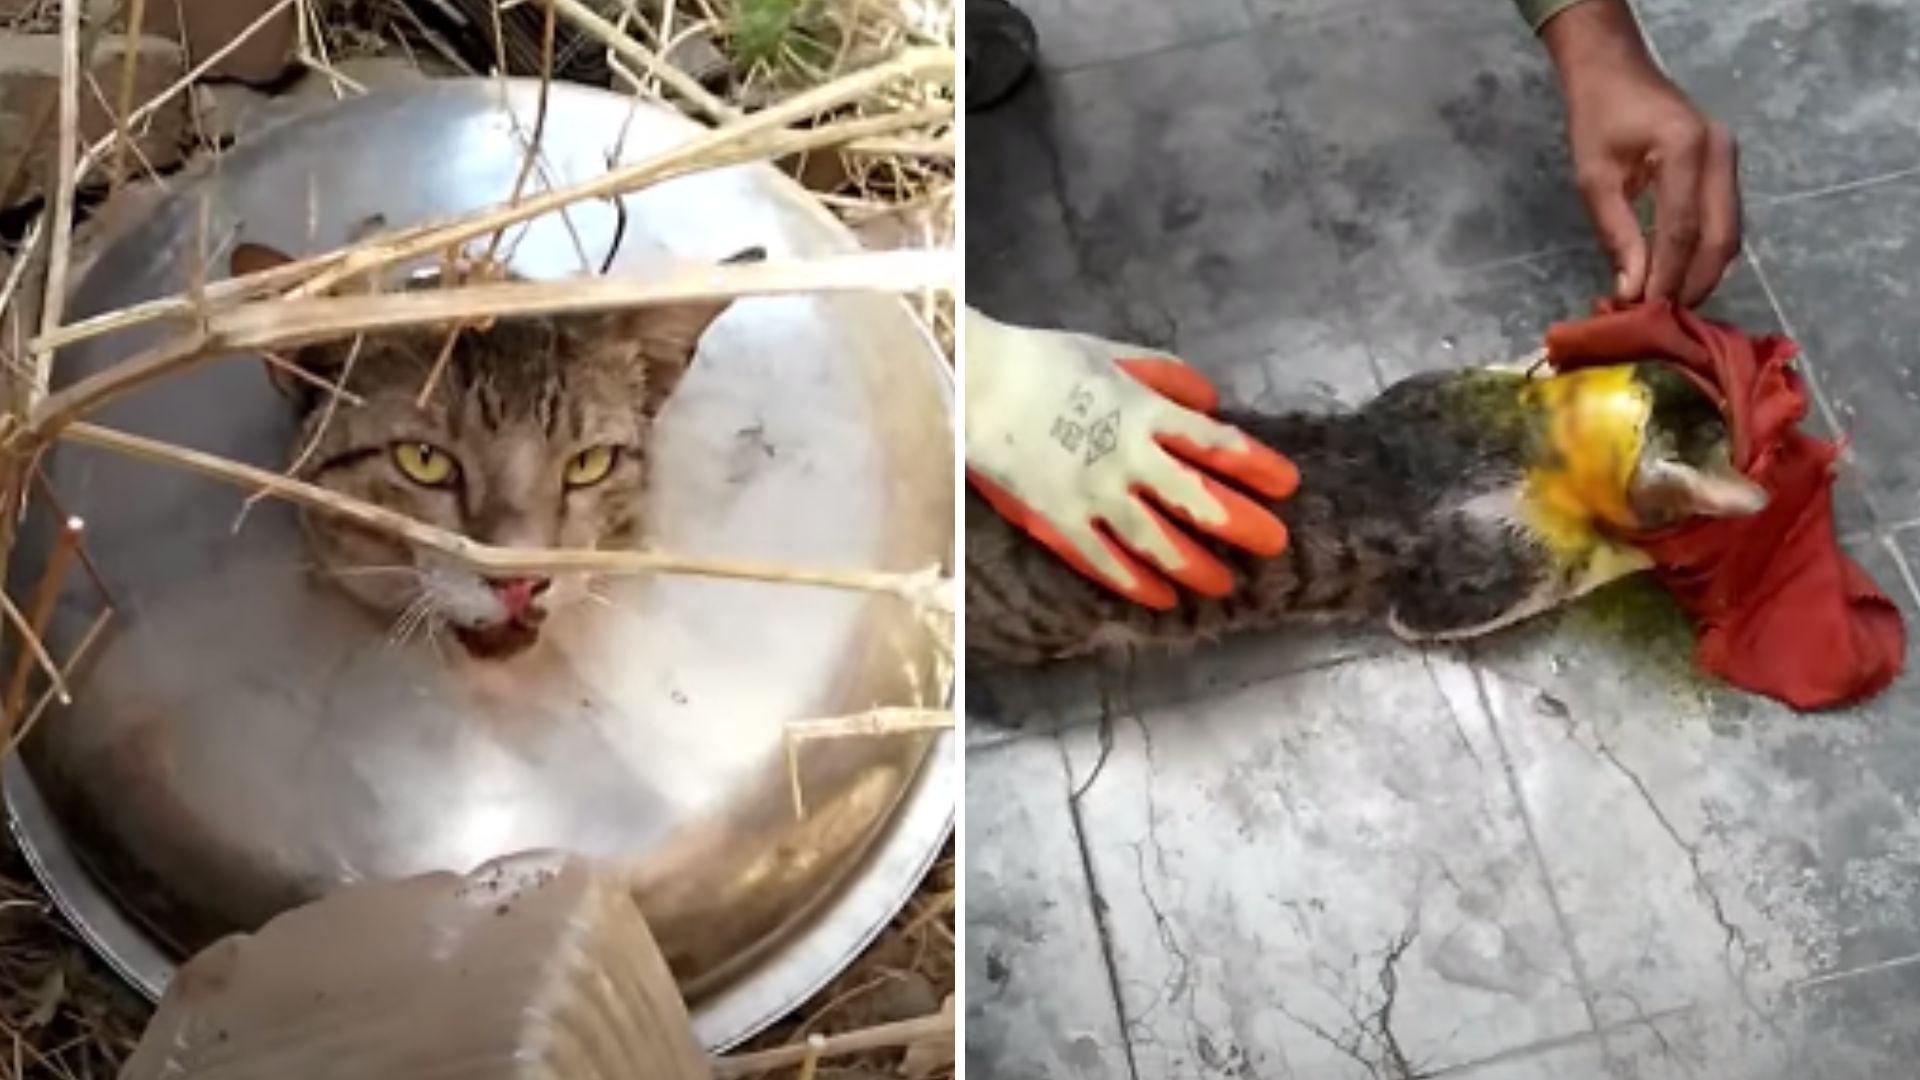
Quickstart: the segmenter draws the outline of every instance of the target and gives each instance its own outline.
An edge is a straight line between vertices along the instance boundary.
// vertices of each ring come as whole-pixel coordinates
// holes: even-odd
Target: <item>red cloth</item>
[[[1770,494],[1770,504],[1755,517],[1703,521],[1627,538],[1654,558],[1657,576],[1688,611],[1698,631],[1697,663],[1733,684],[1807,711],[1845,705],[1876,695],[1899,674],[1905,654],[1905,632],[1899,610],[1834,542],[1830,489],[1837,446],[1796,430],[1807,409],[1803,383],[1789,365],[1797,347],[1783,336],[1751,337],[1663,302],[1558,324],[1547,332],[1548,362],[1558,369],[1649,359],[1666,360],[1685,373],[1719,404],[1732,436],[1734,465]]]

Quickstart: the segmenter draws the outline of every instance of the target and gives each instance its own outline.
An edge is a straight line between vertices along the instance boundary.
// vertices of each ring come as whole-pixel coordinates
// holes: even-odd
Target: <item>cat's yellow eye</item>
[[[402,473],[415,483],[430,487],[446,486],[452,482],[458,471],[453,458],[446,452],[429,444],[417,442],[395,443],[392,449],[393,460]]]
[[[574,455],[567,463],[564,474],[564,482],[568,488],[587,487],[601,482],[610,474],[617,459],[618,449],[610,446],[595,446]]]

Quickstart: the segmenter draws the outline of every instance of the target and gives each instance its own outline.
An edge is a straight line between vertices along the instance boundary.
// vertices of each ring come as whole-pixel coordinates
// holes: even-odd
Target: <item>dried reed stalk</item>
[[[859,140],[848,143],[844,149],[847,153],[882,157],[932,157],[953,160],[956,156],[956,143],[951,137],[930,139],[886,139],[880,138]]]
[[[785,727],[785,738],[793,742],[852,737],[867,737],[951,729],[956,725],[952,710],[905,707],[882,707],[855,714],[789,722]]]
[[[508,205],[518,204],[539,160],[548,116],[557,19],[553,0],[547,0],[544,6],[542,42],[542,70],[534,125],[508,198]],[[467,324],[457,322],[447,330],[446,339],[416,397],[416,406],[424,409],[432,399],[435,390],[451,360],[460,336]],[[506,232],[504,228],[493,232],[479,266],[483,273],[492,273],[497,265],[497,255]],[[493,9],[497,42],[501,42],[499,21],[500,9],[496,4]],[[445,261],[452,263],[450,248]],[[505,66],[503,57],[501,73],[504,79]],[[327,420],[323,418],[320,428],[325,429]],[[567,218],[568,228],[572,232],[571,218]],[[577,234],[574,242],[579,246]]]
[[[126,152],[134,141],[129,131],[130,125],[127,120],[131,113],[140,50],[136,47],[139,35],[143,32],[146,0],[130,0],[127,10],[124,34],[126,42],[116,107],[112,112],[117,126],[112,168],[110,172],[110,185],[117,189],[125,180]]]
[[[372,240],[344,251],[340,264],[315,275],[296,291],[308,294],[323,292],[350,278],[453,247],[504,226],[521,223],[582,200],[605,198],[687,173],[794,153],[796,144],[834,144],[882,133],[866,129],[872,121],[890,131],[907,126],[894,116],[870,118],[803,131],[784,131],[788,125],[809,120],[902,78],[952,78],[954,57],[947,50],[923,49],[851,75],[689,141],[646,162],[620,168],[568,187],[549,191],[512,206],[438,226],[425,226]]]
[[[804,788],[801,776],[799,751],[806,742],[835,738],[872,737],[953,729],[955,722],[951,710],[904,707],[882,707],[855,714],[788,722],[783,728],[783,742],[791,799],[797,821],[807,817]]]
[[[84,543],[77,543],[73,549],[90,584],[105,607],[115,607],[116,603],[112,592]],[[46,501],[54,517],[70,523],[79,519],[69,513],[54,491],[51,483],[37,460],[32,463],[32,485],[36,494]],[[4,424],[0,422],[0,430],[4,430]]]
[[[65,581],[66,572],[82,539],[83,525],[79,518],[67,518],[60,530],[29,604],[28,625],[36,640],[43,635]],[[33,667],[31,652],[23,651],[17,660],[0,711],[0,737],[10,738],[24,702]]]
[[[76,182],[83,181],[123,136],[155,113],[174,97],[185,92],[214,66],[245,44],[251,36],[266,26],[286,9],[294,4],[297,0],[280,0],[218,49],[211,53],[173,83],[129,114],[119,116],[117,129],[86,149],[75,175]]]
[[[58,102],[58,140],[56,146],[55,184],[50,256],[42,303],[41,328],[43,332],[56,328],[61,318],[71,246],[76,179],[75,175],[80,75],[80,28],[81,0],[61,0],[61,77]],[[46,386],[51,357],[42,357],[37,367],[36,385]]]
[[[771,1070],[795,1066],[806,1060],[811,1052],[822,1058],[840,1057],[871,1050],[904,1047],[941,1040],[952,1041],[957,1033],[952,1015],[936,1014],[928,1016],[825,1037],[823,1046],[816,1051],[810,1041],[751,1053],[722,1057],[715,1061],[715,1080],[735,1080]]]
[[[868,69],[701,136],[665,152],[576,184],[523,200],[518,206],[498,207],[458,219],[397,231],[241,278],[209,283],[203,296],[206,306],[298,288],[303,295],[323,292],[346,279],[447,250],[495,230],[532,219],[580,201],[612,197],[695,172],[785,156],[921,126],[933,119],[952,117],[951,107],[924,107],[799,130],[784,130],[786,125],[822,114],[900,78],[952,78],[952,52],[930,48],[906,54],[894,61]],[[95,336],[165,318],[197,317],[202,305],[184,294],[130,306],[60,328],[45,330],[29,345],[37,354]]]
[[[114,609],[108,607],[99,613],[76,644],[66,664],[60,670],[61,679],[70,682],[73,675],[88,656],[114,615]],[[9,735],[3,747],[0,747],[0,760],[11,754],[25,741],[56,697],[58,684],[50,684],[41,694],[23,721]]]
[[[579,0],[551,0],[555,8],[573,25],[602,42],[622,59],[643,68],[710,118],[721,123],[732,122],[741,116],[741,111],[717,98],[678,68],[622,31]]]
[[[54,346],[169,314],[192,313],[195,322],[189,332],[39,401],[8,443],[13,448],[42,445],[97,406],[158,378],[223,355],[281,348],[359,333],[506,315],[553,314],[732,296],[848,290],[919,292],[950,287],[951,253],[897,252],[835,257],[795,267],[767,263],[688,270],[651,283],[603,279],[542,283],[512,282],[386,295],[334,297],[321,294],[348,279],[456,245],[583,199],[605,197],[688,172],[789,152],[795,145],[823,145],[886,134],[924,121],[924,115],[895,113],[795,132],[786,128],[907,77],[952,79],[952,52],[929,48],[916,51],[794,98],[634,166],[455,221],[405,230],[238,281],[198,286],[182,297],[60,331],[48,326],[36,343],[43,364]],[[788,568],[640,552],[539,552],[496,549],[281,476],[180,448],[89,425],[66,434],[94,445],[188,468],[347,517],[492,572],[591,570],[608,573],[665,571],[891,593],[936,610],[951,610],[951,599],[924,575]],[[290,288],[290,294],[267,302],[215,302],[216,293],[237,297]]]
[[[804,1042],[806,1053],[799,1067],[797,1080],[815,1080],[819,1062],[826,1049],[826,1038],[818,1034],[810,1034]]]
[[[47,397],[31,412],[29,422],[11,441],[50,438],[78,417],[160,377],[194,367],[222,355],[284,348],[363,333],[498,317],[581,313],[637,306],[760,295],[785,295],[827,292],[912,292],[949,287],[954,261],[952,252],[895,251],[834,256],[800,262],[770,262],[684,268],[654,280],[591,278],[541,282],[502,282],[386,294],[278,299],[234,305],[208,312],[192,331],[89,376]]]
[[[443,553],[494,575],[511,576],[581,572],[616,574],[667,572],[729,579],[765,581],[894,595],[924,607],[951,607],[944,583],[931,569],[912,573],[846,569],[814,569],[656,552],[576,549],[512,549],[483,544],[376,505],[276,473],[214,455],[83,422],[73,422],[62,431],[63,440],[179,468],[248,489],[267,489],[274,495],[322,513],[331,514],[423,548]]]
[[[25,185],[31,170],[27,168],[34,156],[22,153],[14,155],[12,161],[0,163],[0,206],[13,206],[26,194]],[[42,101],[39,108],[12,141],[14,146],[40,146],[55,122],[58,109],[58,94]],[[81,31],[79,53],[83,60],[82,69],[89,67],[97,45],[110,19],[84,20]]]
[[[120,138],[115,142],[116,158],[113,175],[109,178],[109,194],[115,193],[123,187],[124,155],[121,151],[130,152],[143,171],[143,175],[165,191],[167,186],[154,163],[130,133],[119,131]],[[115,106],[107,97],[98,80],[90,73],[82,73],[88,92],[105,113],[113,117],[117,123],[120,114],[114,111]],[[137,57],[137,51],[130,51],[128,56]]]
[[[48,676],[57,695],[63,704],[71,704],[71,692],[59,667],[50,654],[33,626],[5,592],[0,591],[0,608],[6,620],[23,637],[23,642],[36,662]]]

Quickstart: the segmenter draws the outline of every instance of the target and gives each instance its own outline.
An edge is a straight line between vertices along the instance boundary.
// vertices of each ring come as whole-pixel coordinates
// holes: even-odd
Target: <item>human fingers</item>
[[[1078,523],[1078,527],[1064,529],[975,470],[967,470],[968,480],[995,512],[1050,550],[1057,558],[1084,577],[1133,602],[1153,610],[1171,610],[1178,600],[1173,587],[1163,578],[1149,570],[1089,522]]]
[[[1212,413],[1218,407],[1218,392],[1208,379],[1197,370],[1179,361],[1160,357],[1130,357],[1116,360],[1117,366],[1128,375],[1151,390],[1184,407],[1203,413]]]
[[[1278,452],[1237,429],[1229,428],[1241,435],[1238,445],[1205,445],[1178,433],[1163,435],[1159,441],[1164,448],[1177,456],[1198,466],[1206,472],[1231,479],[1263,496],[1273,499],[1284,499],[1292,496],[1299,487],[1299,474],[1292,462]]]
[[[1228,595],[1233,586],[1233,577],[1228,568],[1179,528],[1167,522],[1147,501],[1148,491],[1143,488],[1134,491],[1105,522],[1125,547],[1185,587],[1204,596],[1217,597]]]
[[[1702,182],[1707,153],[1707,128],[1691,117],[1684,121],[1670,121],[1659,136],[1654,154],[1655,217],[1651,258],[1645,295],[1647,299],[1677,299],[1703,235]]]
[[[1731,134],[1716,125],[1710,128],[1701,187],[1701,242],[1686,273],[1680,292],[1681,302],[1688,306],[1698,305],[1712,293],[1741,249],[1743,228],[1741,199],[1738,177],[1738,148]]]
[[[1631,202],[1630,173],[1605,159],[1591,164],[1576,163],[1579,190],[1601,244],[1614,270],[1613,292],[1616,300],[1627,302],[1638,300],[1646,288],[1648,265],[1647,245]]]
[[[1196,477],[1203,498],[1211,501],[1206,515],[1195,514],[1193,507],[1160,496],[1158,491],[1151,492],[1156,501],[1181,522],[1258,556],[1271,557],[1280,554],[1286,547],[1288,535],[1285,525],[1271,512],[1240,493],[1203,474]]]

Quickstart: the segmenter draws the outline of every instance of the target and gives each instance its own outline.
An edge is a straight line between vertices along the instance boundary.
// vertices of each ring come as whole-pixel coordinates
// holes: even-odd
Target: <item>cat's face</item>
[[[1733,467],[1725,423],[1716,406],[1684,376],[1658,362],[1585,368],[1531,383],[1522,394],[1541,414],[1547,452],[1530,472],[1531,488],[1546,501],[1579,508],[1581,514],[1630,533],[1656,532],[1700,518],[1746,517],[1766,507],[1767,493]]]
[[[1629,487],[1629,502],[1641,531],[1660,531],[1698,518],[1740,518],[1759,513],[1769,502],[1767,491],[1740,473],[1732,462],[1730,437],[1720,410],[1687,379],[1663,364],[1635,364],[1633,379],[1649,393],[1650,404],[1644,437]]]
[[[488,544],[512,548],[630,548],[641,533],[648,437],[655,418],[692,361],[701,335],[727,304],[701,302],[603,314],[501,320],[461,331],[433,393],[422,403],[420,393],[447,340],[446,329],[418,329],[311,347],[269,369],[301,413],[299,436],[290,453],[302,479]],[[342,589],[391,620],[398,635],[446,628],[470,654],[482,658],[508,657],[534,645],[549,614],[592,597],[590,575],[488,577],[454,560],[323,514],[309,513],[305,525],[314,561]],[[339,381],[353,398],[334,397],[314,381]]]

